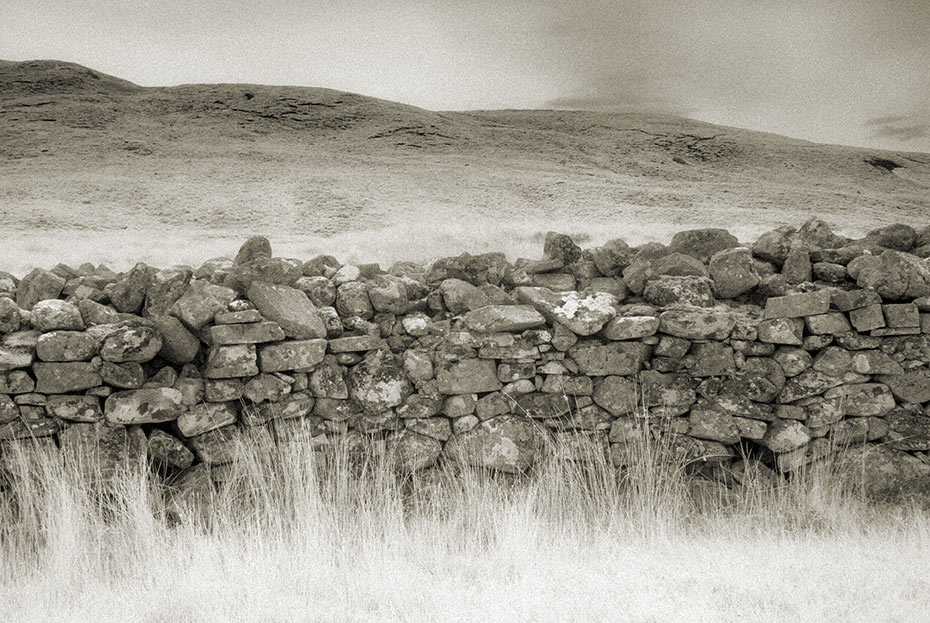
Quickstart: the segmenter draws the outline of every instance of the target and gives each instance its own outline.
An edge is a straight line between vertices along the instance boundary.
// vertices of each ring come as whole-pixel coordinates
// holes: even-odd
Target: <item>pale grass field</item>
[[[680,467],[647,448],[641,465],[620,479],[604,460],[581,464],[552,461],[516,481],[473,471],[438,470],[433,479],[399,480],[381,452],[360,468],[343,453],[314,453],[306,441],[281,448],[244,450],[209,503],[203,498],[172,498],[137,466],[106,482],[105,495],[70,462],[8,450],[5,461],[12,473],[12,489],[0,497],[0,617],[5,621],[690,621],[925,621],[930,603],[930,516],[915,507],[868,505],[824,466],[776,490],[754,480],[737,499],[689,493]]]

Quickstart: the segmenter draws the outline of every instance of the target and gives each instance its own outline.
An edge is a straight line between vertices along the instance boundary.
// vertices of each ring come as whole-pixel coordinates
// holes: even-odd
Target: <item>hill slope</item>
[[[27,263],[41,254],[53,229],[82,257],[120,260],[123,248],[185,260],[233,250],[231,239],[262,232],[283,245],[278,251],[304,254],[324,250],[346,257],[356,250],[365,258],[416,257],[505,246],[516,254],[535,246],[537,233],[553,228],[600,238],[662,239],[666,231],[689,226],[725,226],[743,237],[817,215],[851,235],[894,220],[920,224],[930,212],[930,155],[887,152],[817,144],[663,115],[549,111],[437,112],[329,89],[229,84],[146,88],[73,64],[55,61],[2,62],[0,68],[0,214],[6,227],[1,239],[10,256],[3,264]]]

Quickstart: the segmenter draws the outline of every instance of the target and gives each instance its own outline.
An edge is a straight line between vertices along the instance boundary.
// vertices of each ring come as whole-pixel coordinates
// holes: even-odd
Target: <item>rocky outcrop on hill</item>
[[[747,245],[720,229],[682,232],[670,244],[629,248],[622,240],[584,251],[565,235],[549,234],[542,259],[509,261],[501,254],[443,258],[429,265],[351,266],[323,256],[305,262],[273,256],[269,240],[250,239],[234,259],[218,258],[198,267],[153,268],[140,264],[123,275],[91,264],[37,269],[21,278],[0,273],[0,454],[12,443],[49,438],[64,449],[90,452],[108,468],[143,454],[157,470],[177,476],[230,463],[246,429],[283,442],[298,422],[320,448],[363,435],[383,440],[402,471],[427,470],[441,461],[511,472],[528,471],[547,451],[572,461],[600,453],[622,469],[638,459],[630,440],[644,427],[675,445],[697,475],[733,485],[726,471],[739,457],[789,475],[816,460],[836,454],[876,498],[927,494],[930,484],[930,267],[919,244],[928,234],[903,225],[876,230],[861,240],[846,240],[815,219],[798,228],[780,228]]]

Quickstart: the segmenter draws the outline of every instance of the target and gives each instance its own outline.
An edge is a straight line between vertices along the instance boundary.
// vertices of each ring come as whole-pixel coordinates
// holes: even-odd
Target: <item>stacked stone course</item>
[[[777,479],[842,450],[840,465],[864,474],[869,491],[877,497],[930,494],[930,254],[930,231],[894,224],[850,241],[814,218],[797,229],[781,227],[746,245],[722,229],[680,231],[667,246],[653,242],[633,249],[620,239],[583,251],[566,235],[548,233],[542,259],[509,262],[501,252],[442,258],[429,264],[345,265],[326,255],[305,262],[273,256],[268,239],[247,240],[235,258],[212,259],[198,268],[157,269],[140,264],[123,274],[89,264],[35,270],[21,279],[0,272],[0,470],[10,444],[22,440],[58,446],[69,456],[89,456],[105,471],[139,455],[179,482],[200,481],[205,470],[217,475],[232,461],[245,429],[271,442],[288,442],[300,430],[319,448],[371,438],[382,441],[402,471],[427,470],[442,460],[517,473],[532,468],[542,453],[558,447],[561,459],[583,461],[600,454],[622,469],[638,458],[634,443],[645,432],[668,443],[701,476],[734,487],[750,464]]]

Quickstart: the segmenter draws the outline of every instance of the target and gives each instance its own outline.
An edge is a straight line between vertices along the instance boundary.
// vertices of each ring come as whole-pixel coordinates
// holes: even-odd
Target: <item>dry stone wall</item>
[[[429,264],[343,265],[328,255],[305,261],[274,257],[268,239],[248,239],[234,259],[218,258],[199,266],[159,270],[140,263],[124,274],[88,264],[35,270],[21,279],[0,272],[0,463],[11,443],[25,439],[91,458],[106,471],[128,458],[146,456],[156,470],[180,478],[230,463],[246,429],[274,444],[303,433],[318,448],[369,437],[382,440],[402,471],[424,470],[444,460],[517,473],[531,468],[545,451],[583,462],[600,452],[621,469],[638,459],[634,441],[645,431],[664,440],[703,476],[735,487],[749,465],[784,478],[813,461],[842,452],[841,464],[864,475],[872,495],[927,495],[930,489],[930,267],[930,231],[899,224],[877,230],[860,240],[848,240],[814,218],[797,229],[782,227],[744,245],[723,229],[680,231],[668,245],[649,243],[633,249],[620,239],[583,251],[567,235],[547,234],[542,259],[509,262],[502,253],[448,257]]]

